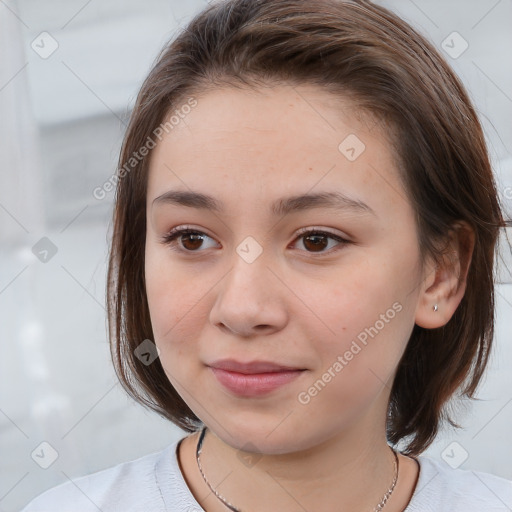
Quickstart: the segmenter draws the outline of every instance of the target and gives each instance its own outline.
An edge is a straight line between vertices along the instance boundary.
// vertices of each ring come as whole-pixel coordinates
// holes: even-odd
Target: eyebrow
[[[320,192],[293,196],[278,199],[271,206],[272,213],[276,216],[283,216],[293,212],[302,211],[315,208],[326,208],[352,212],[356,214],[369,214],[377,216],[375,212],[370,206],[358,199],[351,198],[340,192]],[[222,203],[213,197],[199,192],[170,190],[159,196],[153,200],[152,205],[167,204],[172,204],[199,209],[205,209],[220,213],[224,211]]]

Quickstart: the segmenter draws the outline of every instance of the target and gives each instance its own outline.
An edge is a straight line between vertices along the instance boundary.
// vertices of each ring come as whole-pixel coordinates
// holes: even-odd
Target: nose
[[[270,334],[284,328],[288,319],[286,304],[286,292],[285,287],[274,271],[269,268],[267,260],[261,256],[250,264],[235,253],[232,268],[216,287],[217,295],[210,313],[210,322],[222,330],[243,337],[251,337],[257,335]]]

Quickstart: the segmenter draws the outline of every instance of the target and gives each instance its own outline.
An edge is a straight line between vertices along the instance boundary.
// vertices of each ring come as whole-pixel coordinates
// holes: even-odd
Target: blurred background
[[[156,451],[185,434],[176,427],[132,402],[123,392],[111,368],[106,332],[105,303],[105,276],[113,192],[98,200],[92,192],[114,175],[120,143],[137,91],[162,45],[204,7],[206,1],[150,0],[0,0],[0,325],[0,512],[17,512],[38,493],[57,484]],[[489,145],[499,189],[509,220],[512,216],[512,70],[511,0],[468,0],[446,1],[397,0],[378,2],[396,11],[431,39],[463,79],[480,114]],[[478,469],[512,479],[512,291],[510,250],[501,242],[503,260],[498,263],[496,346],[490,369],[477,402],[453,404],[463,430],[446,429],[426,454],[462,469]]]

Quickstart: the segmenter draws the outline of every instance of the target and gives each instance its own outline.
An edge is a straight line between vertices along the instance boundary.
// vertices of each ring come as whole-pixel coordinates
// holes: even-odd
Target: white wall
[[[201,1],[46,0],[0,1],[0,141],[2,168],[0,172],[0,455],[0,512],[13,512],[45,489],[71,478],[158,450],[182,435],[178,429],[131,402],[120,389],[110,365],[105,326],[104,293],[109,213],[112,197],[99,201],[93,198],[92,189],[104,182],[113,173],[127,112],[141,82],[164,41],[205,3]],[[502,194],[511,214],[512,180],[512,72],[510,63],[512,4],[509,0],[423,1],[399,0],[385,2],[426,33],[438,47],[451,32],[458,31],[470,46],[458,59],[447,57],[466,84],[482,116]],[[477,402],[458,418],[466,430],[443,433],[428,453],[437,459],[453,441],[457,456],[469,455],[461,467],[477,469],[512,478],[512,323],[512,287],[509,276],[503,275],[509,283],[497,285],[497,344],[492,366]],[[30,454],[44,440],[56,448],[59,457],[47,471],[38,467]],[[34,256],[33,246],[58,250],[44,263]],[[43,55],[58,43],[55,53],[44,59],[31,48],[31,42]],[[56,42],[40,34],[46,30]]]

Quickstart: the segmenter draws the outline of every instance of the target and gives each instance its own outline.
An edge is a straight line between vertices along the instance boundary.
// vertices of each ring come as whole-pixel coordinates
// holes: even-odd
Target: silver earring
[[[433,311],[436,311],[434,312],[438,311],[438,304],[436,303],[433,307]]]

